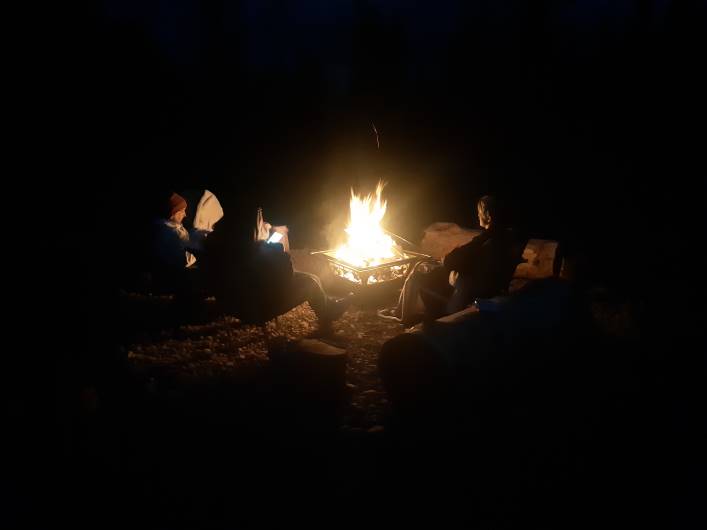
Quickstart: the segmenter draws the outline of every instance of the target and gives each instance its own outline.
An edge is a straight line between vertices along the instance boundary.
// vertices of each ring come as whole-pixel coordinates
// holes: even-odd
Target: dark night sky
[[[499,193],[511,206],[518,221],[535,236],[560,239],[570,251],[593,256],[592,268],[599,276],[614,275],[637,259],[671,260],[653,242],[687,232],[684,242],[701,235],[704,177],[700,156],[704,83],[701,70],[707,12],[703,1],[458,1],[419,3],[396,1],[287,2],[273,1],[209,2],[188,1],[150,2],[108,0],[86,4],[43,21],[53,39],[39,50],[49,64],[37,95],[50,118],[45,129],[52,160],[66,177],[54,181],[55,192],[91,206],[97,231],[104,223],[105,200],[122,213],[109,220],[129,231],[139,230],[154,195],[162,190],[206,187],[216,192],[230,211],[262,205],[273,220],[291,225],[295,244],[325,246],[322,232],[345,207],[349,186],[367,188],[383,176],[389,183],[389,227],[413,239],[432,220],[474,224],[473,203],[482,193]],[[66,226],[79,226],[84,207],[66,209]],[[377,150],[371,123],[380,131],[381,149]],[[665,207],[681,209],[680,215],[666,215]]]

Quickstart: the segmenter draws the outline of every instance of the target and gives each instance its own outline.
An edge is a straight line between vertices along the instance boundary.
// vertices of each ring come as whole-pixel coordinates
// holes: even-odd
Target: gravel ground
[[[185,325],[169,331],[163,331],[160,338],[146,338],[128,346],[128,357],[136,373],[196,383],[207,384],[212,380],[237,382],[240,375],[266,367],[269,362],[267,346],[269,341],[301,339],[317,329],[316,318],[308,304],[304,303],[267,324],[265,329],[241,323],[237,318],[225,317],[199,325]],[[334,325],[335,332],[332,342],[348,351],[347,384],[351,400],[342,412],[341,430],[358,432],[365,431],[377,432],[381,430],[384,417],[389,413],[389,404],[385,396],[377,369],[377,357],[383,343],[403,331],[399,325],[379,319],[374,310],[351,307]]]

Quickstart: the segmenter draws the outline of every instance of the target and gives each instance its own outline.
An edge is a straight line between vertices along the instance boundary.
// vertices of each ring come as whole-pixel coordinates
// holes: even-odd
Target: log
[[[524,279],[539,279],[555,276],[559,267],[558,242],[553,240],[537,239],[530,239],[527,243],[522,256],[525,261],[517,266],[513,278]],[[464,228],[454,223],[442,222],[436,222],[425,229],[421,244],[422,251],[436,258],[440,259],[457,247],[465,244],[481,233],[481,230]]]
[[[301,339],[301,340],[280,345],[269,350],[269,357],[276,372],[279,376],[280,382],[290,387],[297,393],[303,395],[323,396],[335,400],[342,397],[346,387],[346,374],[348,355],[345,349],[339,348],[315,339]]]
[[[519,278],[534,279],[547,278],[556,275],[556,267],[559,256],[557,251],[559,243],[557,241],[540,239],[530,239],[526,245],[522,256],[525,262],[518,265],[513,277]]]

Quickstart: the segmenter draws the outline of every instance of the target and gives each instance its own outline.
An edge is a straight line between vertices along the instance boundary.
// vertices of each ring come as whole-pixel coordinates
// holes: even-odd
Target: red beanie
[[[169,199],[169,204],[168,208],[169,216],[170,217],[179,211],[187,208],[187,202],[183,197],[176,193],[172,193]]]

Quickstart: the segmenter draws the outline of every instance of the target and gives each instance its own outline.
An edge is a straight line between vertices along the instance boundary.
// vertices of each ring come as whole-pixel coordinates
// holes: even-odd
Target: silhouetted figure
[[[234,315],[248,322],[261,324],[307,301],[318,317],[320,334],[328,334],[331,330],[331,322],[343,314],[351,298],[334,299],[327,296],[319,278],[312,274],[294,271],[290,256],[284,249],[282,243],[268,241],[270,234],[261,222],[255,231],[245,222],[231,221],[206,238],[204,244],[204,255],[201,265],[207,288],[216,298],[220,311]]]
[[[423,330],[398,335],[384,344],[378,357],[378,366],[385,390],[399,419],[416,423],[421,417],[438,418],[456,404],[475,415],[496,413],[498,404],[489,398],[498,392],[507,397],[513,395],[525,401],[540,388],[566,381],[564,377],[558,378],[554,370],[562,370],[560,362],[572,362],[562,352],[571,345],[578,346],[586,342],[589,332],[587,316],[573,286],[565,280],[557,278],[534,280],[511,294],[486,300],[479,308],[456,313],[428,323]],[[531,356],[528,345],[535,346]],[[546,363],[557,355],[550,366]]]
[[[403,287],[398,304],[395,308],[379,312],[380,317],[398,320],[407,325],[412,325],[426,318],[432,319],[462,310],[479,298],[493,297],[506,291],[516,267],[521,261],[526,240],[518,236],[517,232],[506,225],[496,200],[490,196],[484,196],[477,203],[478,219],[483,232],[468,243],[455,249],[445,256],[440,264],[437,260],[420,262],[410,274]]]

